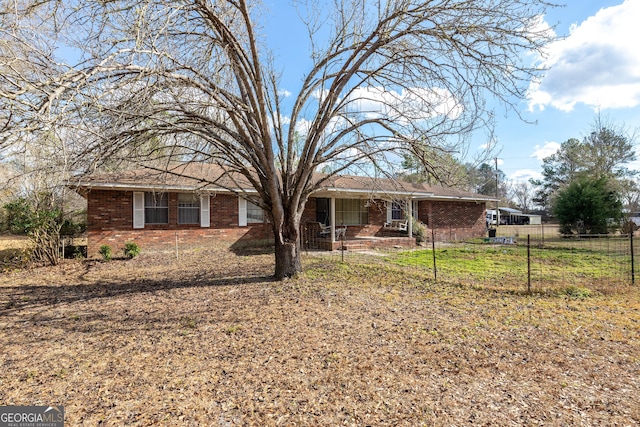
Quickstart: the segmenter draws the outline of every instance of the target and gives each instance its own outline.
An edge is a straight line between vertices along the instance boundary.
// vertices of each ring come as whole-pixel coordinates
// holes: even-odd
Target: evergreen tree
[[[611,188],[609,181],[605,177],[597,178],[587,178],[583,177],[575,180],[565,188],[559,191],[555,202],[554,213],[560,222],[560,232],[565,235],[574,234],[606,234],[618,227],[623,216],[621,199],[619,194]]]

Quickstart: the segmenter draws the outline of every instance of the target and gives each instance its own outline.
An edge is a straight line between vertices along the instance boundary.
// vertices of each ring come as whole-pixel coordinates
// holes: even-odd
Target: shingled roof
[[[160,169],[146,168],[106,174],[95,174],[82,177],[69,183],[83,195],[92,189],[104,189],[142,191],[179,191],[222,192],[241,192],[248,193],[255,192],[247,178],[236,172],[230,172],[219,165],[200,163],[185,163],[171,165],[167,168]],[[449,187],[408,182],[395,179],[377,177],[344,175],[327,176],[319,173],[313,177],[316,182],[324,180],[314,195],[321,196],[348,194],[359,197],[380,198],[404,198],[440,200],[461,200],[481,202],[496,201],[493,197],[468,192]]]

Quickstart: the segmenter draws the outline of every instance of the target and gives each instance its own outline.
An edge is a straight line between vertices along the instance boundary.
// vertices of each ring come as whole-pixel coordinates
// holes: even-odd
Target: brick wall
[[[238,200],[236,195],[220,194],[212,195],[210,199],[210,228],[203,228],[196,224],[185,225],[177,223],[177,193],[168,193],[169,209],[169,224],[146,224],[144,229],[133,229],[133,191],[91,190],[87,196],[88,256],[96,256],[101,245],[106,244],[112,247],[113,252],[118,254],[126,242],[135,242],[144,250],[175,250],[176,242],[179,249],[199,247],[226,246],[248,246],[272,239],[272,231],[269,224],[252,224],[242,227],[238,227]],[[419,206],[418,219],[428,225],[430,229],[435,228],[436,240],[452,240],[483,236],[485,232],[485,203],[442,201],[420,201]],[[348,227],[347,238],[374,236],[382,236],[382,229],[387,217],[385,201],[376,200],[369,203],[369,224]],[[316,221],[316,198],[309,198],[302,217],[302,226]]]
[[[177,193],[168,193],[169,217],[169,224],[148,224],[142,229],[133,229],[133,191],[91,190],[87,197],[87,218],[88,256],[96,256],[101,245],[110,245],[114,253],[118,255],[126,242],[136,242],[143,250],[175,250],[177,244],[179,249],[222,246],[226,247],[247,245],[272,239],[272,232],[269,224],[252,224],[242,227],[238,226],[238,200],[236,195],[217,194],[210,197],[210,228],[203,228],[198,224],[178,224],[177,217],[178,206]]]
[[[305,206],[301,219],[301,224],[303,225],[316,222],[316,198],[311,197],[313,198],[309,198]]]
[[[484,236],[486,232],[486,207],[484,203],[445,201],[421,201],[418,208],[419,212],[418,219],[427,225],[429,229],[435,229],[436,241],[456,240]]]
[[[133,193],[128,191],[91,190],[87,197],[87,227],[89,231],[96,230],[124,230],[133,228]]]

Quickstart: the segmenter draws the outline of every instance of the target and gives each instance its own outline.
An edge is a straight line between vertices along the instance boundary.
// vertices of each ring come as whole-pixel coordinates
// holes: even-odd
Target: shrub
[[[77,222],[75,222],[71,219],[63,219],[60,230],[60,235],[65,236],[75,236],[80,234],[86,231],[86,224]]]
[[[427,239],[427,228],[425,224],[419,221],[414,218],[412,218],[412,222],[413,222],[412,226],[413,234],[416,238],[416,244],[420,244],[426,241]]]
[[[111,260],[112,256],[112,250],[110,246],[108,245],[103,245],[99,247],[99,252],[103,259],[103,260],[107,261]]]
[[[73,257],[76,259],[82,259],[86,258],[86,246],[82,247],[81,246],[77,246],[74,248]]]
[[[3,206],[5,212],[4,219],[5,223],[3,228],[7,229],[14,234],[27,234],[33,226],[32,219],[33,214],[32,209],[26,198],[19,198],[9,203],[8,203]]]
[[[134,242],[126,242],[124,248],[124,253],[125,257],[131,259],[139,255],[140,253],[140,247]]]
[[[75,245],[71,244],[64,247],[64,259],[82,259],[87,257],[87,245]]]
[[[41,192],[33,194],[31,198],[18,198],[11,202],[4,205],[5,223],[3,227],[15,234],[24,234],[33,242],[32,255],[33,260],[46,262],[56,266],[64,255],[61,250],[62,244],[61,236],[75,236],[84,230],[84,225],[75,223],[70,219],[63,218],[63,212],[58,200],[53,193]]]

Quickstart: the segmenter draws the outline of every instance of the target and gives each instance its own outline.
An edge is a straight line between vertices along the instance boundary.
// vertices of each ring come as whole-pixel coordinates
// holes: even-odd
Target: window
[[[168,204],[168,193],[158,193],[145,192],[144,197],[145,224],[168,224],[169,211]]]
[[[178,193],[178,224],[200,224],[200,198],[198,195],[191,193]]]
[[[330,225],[330,198],[316,198],[316,221],[325,225]]]
[[[404,219],[404,215],[403,211],[402,206],[401,204],[397,202],[393,202],[392,204],[391,213],[391,219],[394,220],[402,220]]]
[[[249,201],[246,202],[247,216],[247,223],[264,223],[264,211],[260,207],[253,203]]]
[[[366,200],[354,199],[336,199],[335,202],[336,203],[335,212],[336,226],[345,225],[363,225],[368,224],[368,208],[366,205]]]

